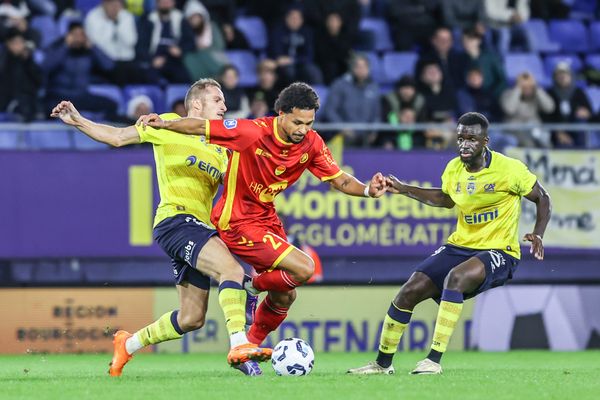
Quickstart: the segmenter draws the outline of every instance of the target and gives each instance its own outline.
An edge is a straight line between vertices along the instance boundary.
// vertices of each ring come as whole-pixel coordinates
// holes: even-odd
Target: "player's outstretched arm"
[[[368,197],[379,198],[387,191],[387,182],[381,173],[375,174],[367,186],[353,176],[344,172],[339,177],[335,178],[330,181],[331,185],[338,190],[344,193],[355,196],[364,196],[368,194]]]
[[[76,128],[94,140],[116,147],[120,147],[126,145],[140,143],[140,137],[135,126],[121,127],[115,127],[108,125],[96,123],[82,116],[71,102],[67,101],[62,101],[52,109],[51,117],[58,118],[66,124]]]
[[[386,179],[388,183],[387,187],[389,192],[397,194],[401,194],[421,202],[430,206],[436,207],[453,208],[455,204],[448,194],[444,193],[440,188],[424,188],[407,184],[401,181],[393,175],[389,175]]]
[[[530,254],[531,252],[537,260],[542,260],[544,256],[543,238],[546,228],[551,216],[551,207],[552,209],[551,199],[547,191],[537,181],[531,192],[524,197],[536,204],[536,221],[533,232],[525,234],[523,240],[531,242]]]
[[[165,129],[184,134],[191,135],[205,135],[206,120],[192,117],[181,118],[172,120],[162,120],[158,114],[153,113],[151,114],[141,116],[135,124],[145,129],[146,125],[157,129]]]

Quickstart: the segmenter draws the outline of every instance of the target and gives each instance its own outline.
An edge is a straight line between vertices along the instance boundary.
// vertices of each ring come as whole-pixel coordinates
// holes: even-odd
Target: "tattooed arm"
[[[364,196],[368,193],[368,197],[380,197],[387,191],[387,182],[381,173],[375,174],[369,183],[366,185],[361,182],[353,176],[345,172],[330,181],[331,185],[338,190],[347,194],[355,196]]]

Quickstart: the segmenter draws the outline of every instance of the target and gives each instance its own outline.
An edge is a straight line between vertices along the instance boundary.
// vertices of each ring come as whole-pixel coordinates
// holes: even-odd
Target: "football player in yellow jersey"
[[[406,196],[433,207],[458,208],[457,230],[448,238],[447,243],[416,267],[415,271],[393,300],[384,319],[377,359],[362,367],[348,370],[352,374],[394,374],[392,359],[405,329],[409,323],[415,305],[431,297],[440,304],[430,352],[426,358],[418,363],[412,374],[440,374],[442,370],[440,361],[462,311],[463,301],[487,290],[504,284],[512,277],[520,258],[518,227],[522,196],[536,204],[537,216],[534,230],[524,236],[524,240],[531,242],[531,252],[537,260],[543,260],[544,252],[542,240],[551,212],[551,202],[548,194],[533,175],[521,161],[507,157],[488,148],[488,121],[482,114],[472,112],[464,114],[458,121],[457,130],[459,156],[449,162],[443,174],[441,188],[423,188],[409,185],[390,175],[388,191]]]
[[[248,375],[260,375],[261,371],[256,362],[270,359],[271,349],[264,349],[249,343],[245,331],[246,319],[247,295],[242,286],[244,277],[243,269],[224,245],[210,221],[212,203],[227,167],[227,155],[224,148],[165,130],[142,129],[135,126],[117,127],[95,123],[83,117],[69,101],[63,101],[54,108],[51,115],[76,128],[94,140],[117,147],[144,142],[153,143],[157,175],[161,200],[156,213],[154,228],[154,238],[161,247],[172,259],[172,265],[180,301],[180,309],[165,314],[156,321],[132,334],[125,331],[116,331],[114,341],[114,353],[109,372],[111,376],[120,376],[124,365],[131,359],[134,352],[146,346],[169,340],[181,338],[184,333],[201,328],[204,324],[209,295],[210,277],[219,282],[219,302],[224,314],[231,347],[228,357],[228,363]],[[222,119],[226,110],[225,100],[219,84],[211,79],[201,79],[192,85],[186,94],[185,105],[188,116],[209,119]],[[164,119],[180,118],[175,114],[163,114]]]

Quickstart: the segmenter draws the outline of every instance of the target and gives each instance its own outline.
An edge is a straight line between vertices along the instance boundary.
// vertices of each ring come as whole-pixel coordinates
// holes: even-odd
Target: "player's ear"
[[[194,98],[191,102],[191,109],[195,110],[199,112],[202,112],[203,106],[201,100],[197,98]]]

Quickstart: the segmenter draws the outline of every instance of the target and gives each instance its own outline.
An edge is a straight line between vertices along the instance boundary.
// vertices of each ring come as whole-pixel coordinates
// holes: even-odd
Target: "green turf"
[[[359,366],[372,359],[373,354],[317,354],[315,369],[308,377],[277,377],[267,363],[264,376],[251,378],[244,376],[224,365],[224,355],[214,354],[139,354],[126,368],[122,378],[109,378],[106,373],[109,355],[46,355],[0,356],[0,399],[203,399],[277,399],[281,400],[302,399],[314,400],[355,399],[543,399],[600,399],[600,351],[562,353],[524,351],[506,353],[451,352],[446,355],[443,364],[445,371],[442,376],[409,376],[408,372],[423,355],[416,353],[397,354],[395,361],[396,376],[348,376],[344,374],[346,368]]]

